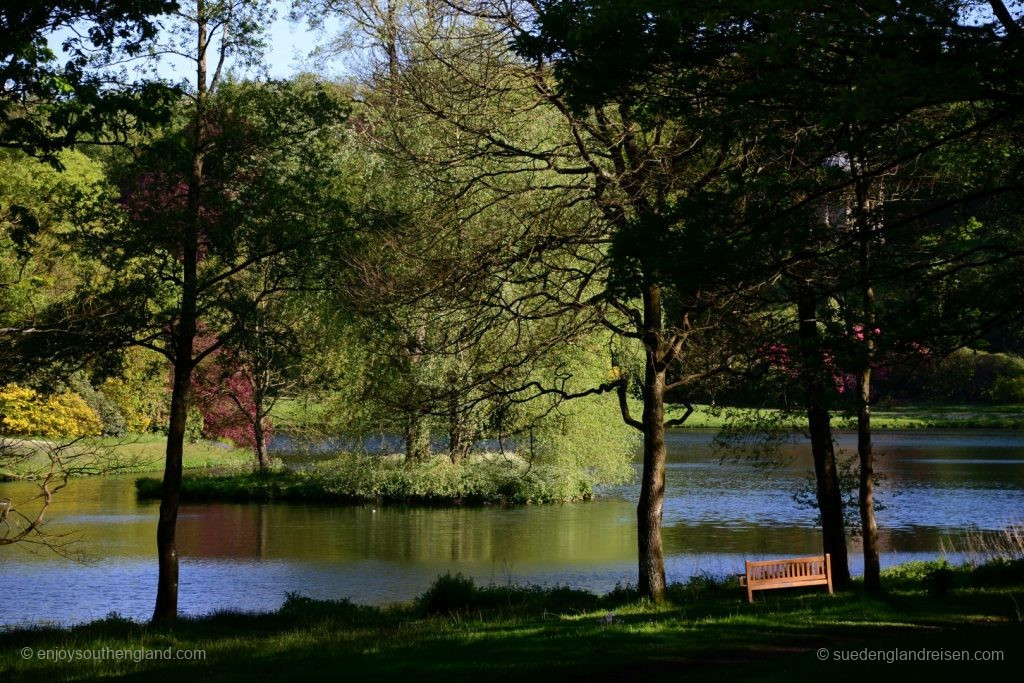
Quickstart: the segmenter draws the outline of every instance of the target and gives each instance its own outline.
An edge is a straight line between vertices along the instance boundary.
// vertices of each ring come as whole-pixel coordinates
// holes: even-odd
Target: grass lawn
[[[76,466],[88,466],[97,471],[115,471],[119,473],[159,472],[163,470],[166,444],[166,436],[154,434],[85,439],[68,448],[69,453],[76,453],[80,456]],[[253,460],[252,452],[225,443],[205,440],[193,443],[185,442],[183,464],[186,469],[218,467],[236,469],[250,464]],[[42,439],[17,439],[9,437],[5,440],[14,448],[28,452],[28,458],[16,458],[7,469],[0,469],[0,480],[19,478],[47,468],[49,464],[47,452]]]
[[[1009,405],[946,405],[873,408],[872,413],[872,426],[877,429],[962,428],[1024,429],[1024,404]],[[751,408],[714,408],[703,405],[695,405],[693,413],[684,424],[683,428],[721,428],[728,419],[753,417],[758,411]],[[847,417],[839,413],[833,413],[833,427],[856,429],[856,419]],[[806,418],[800,412],[781,421],[784,426],[805,427]],[[666,419],[673,419],[683,415],[686,409],[680,405],[668,405],[666,409]],[[780,415],[778,410],[759,411],[772,417]]]
[[[880,429],[948,428],[993,428],[1024,429],[1024,404],[1006,405],[923,405],[892,407],[876,407],[872,409],[873,427]],[[325,405],[314,402],[309,403],[294,399],[282,399],[275,405],[272,417],[276,424],[284,426],[324,428],[328,419]],[[749,417],[759,411],[751,408],[726,408],[695,404],[695,409],[682,428],[721,428],[729,416]],[[833,419],[837,428],[855,428],[855,420],[836,412]],[[666,420],[682,416],[686,408],[677,404],[668,404],[666,408]],[[791,419],[784,419],[783,424],[798,427],[804,427],[806,418],[799,410]],[[631,410],[635,417],[641,413],[640,402],[632,401]],[[776,416],[779,411],[770,409],[761,412]]]
[[[73,628],[24,630],[0,635],[0,675],[4,681],[119,680],[177,681],[183,678],[205,681],[369,680],[374,681],[457,680],[719,681],[863,680],[865,674],[888,681],[909,671],[942,680],[965,674],[986,678],[1023,664],[1021,608],[1024,603],[1024,565],[1019,561],[986,578],[968,570],[957,570],[955,588],[936,596],[926,590],[934,564],[911,579],[887,573],[888,594],[876,599],[856,591],[831,597],[818,590],[764,592],[749,606],[735,582],[696,581],[670,589],[671,603],[660,607],[640,602],[626,589],[601,597],[570,589],[476,588],[457,577],[443,577],[414,604],[382,609],[291,597],[278,612],[266,614],[218,614],[158,628],[113,618]],[[40,661],[40,650],[99,650],[103,649],[205,650],[204,661]],[[1003,662],[852,663],[838,659],[878,651],[880,658],[923,649],[948,653],[1001,651]]]

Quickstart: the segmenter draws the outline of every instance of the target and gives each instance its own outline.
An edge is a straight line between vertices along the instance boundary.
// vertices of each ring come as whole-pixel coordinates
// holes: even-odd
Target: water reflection
[[[360,602],[377,603],[408,599],[422,591],[439,572],[460,571],[484,581],[570,584],[602,591],[634,579],[636,485],[609,488],[593,503],[549,506],[435,508],[367,505],[209,504],[182,506],[178,535],[182,559],[182,612],[201,613],[216,609],[272,609],[288,590],[324,598],[349,597]],[[698,572],[729,573],[741,569],[743,558],[820,552],[813,511],[796,506],[793,494],[805,485],[810,467],[805,445],[788,446],[784,465],[768,469],[743,460],[720,462],[707,432],[670,433],[664,539],[670,580],[682,580]],[[0,548],[0,569],[9,587],[0,603],[0,624],[31,620],[75,621],[102,616],[112,610],[136,618],[148,617],[155,583],[154,543],[157,503],[137,501],[131,477],[78,479],[55,501],[51,531],[80,531],[80,548],[95,560],[91,565],[76,564],[49,554],[31,555],[22,549]],[[878,514],[885,563],[935,555],[941,543],[972,529],[998,529],[1021,518],[1024,507],[1024,434],[963,432],[881,433],[876,440],[883,479],[878,495],[888,507]],[[31,483],[0,483],[0,494],[17,500],[32,494]],[[850,437],[843,437],[839,446],[851,448]]]

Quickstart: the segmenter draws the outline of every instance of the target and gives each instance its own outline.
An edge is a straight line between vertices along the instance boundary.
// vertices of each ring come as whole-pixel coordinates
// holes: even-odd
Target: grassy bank
[[[294,502],[346,502],[373,501],[430,504],[447,503],[531,503],[584,500],[592,496],[592,487],[574,472],[545,465],[531,465],[513,457],[473,457],[455,467],[445,456],[436,456],[424,462],[407,463],[401,457],[386,457],[355,454],[343,454],[334,459],[317,463],[307,469],[216,474],[198,473],[185,475],[180,494],[183,500],[207,500],[249,502],[289,501]],[[144,498],[159,498],[160,480],[152,478],[141,478],[136,481],[137,493]]]
[[[947,405],[874,408],[872,412],[872,426],[877,429],[908,429],[931,428],[956,429],[1011,429],[1024,430],[1024,405]],[[694,411],[684,424],[684,428],[718,429],[732,419],[751,420],[760,413],[779,420],[779,426],[805,427],[805,418],[799,413],[783,417],[778,410],[759,410],[751,408],[718,408],[702,405],[694,405]],[[855,420],[835,412],[832,425],[840,429],[856,429]],[[686,412],[682,405],[669,405],[666,410],[666,420],[680,417]]]
[[[166,436],[154,434],[119,437],[82,439],[67,448],[64,458],[77,467],[83,467],[86,474],[109,472],[126,473],[162,472],[165,456]],[[183,464],[186,469],[217,467],[237,468],[250,465],[254,457],[250,451],[219,442],[202,440],[194,443],[185,443]],[[50,462],[48,452],[54,442],[40,439],[26,439],[5,437],[5,444],[28,457],[6,458],[6,467],[0,468],[0,480],[17,479],[33,475],[48,468]]]
[[[999,567],[950,571],[940,591],[934,577],[944,572],[935,564],[899,568],[886,574],[889,593],[878,599],[855,592],[829,597],[818,590],[765,592],[749,606],[735,581],[698,580],[670,589],[670,604],[656,606],[641,602],[627,589],[601,597],[573,589],[478,588],[460,577],[443,577],[414,604],[381,609],[291,596],[278,612],[266,614],[220,614],[182,621],[171,627],[152,627],[113,617],[76,628],[23,630],[0,635],[0,671],[5,681],[82,680],[122,677],[127,680],[176,681],[187,675],[206,681],[297,680],[477,680],[499,681],[548,680],[783,681],[819,679],[862,682],[865,674],[888,680],[912,667],[915,674],[949,676],[952,666],[982,677],[1020,667],[1021,612],[1024,599],[1024,565],[1019,563]],[[203,661],[77,661],[60,663],[38,658],[38,651],[103,649],[204,650]],[[915,662],[906,667],[877,661],[858,664],[837,660],[851,652],[878,651],[891,654],[895,651],[1002,651],[1002,663]]]

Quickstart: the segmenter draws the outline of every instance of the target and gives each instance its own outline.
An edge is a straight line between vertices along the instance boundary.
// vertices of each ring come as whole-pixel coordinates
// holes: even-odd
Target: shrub
[[[930,377],[925,378],[925,391],[931,399],[969,402],[974,401],[1015,402],[1014,396],[1020,396],[1024,387],[1024,359],[1014,355],[1001,353],[994,354],[968,349],[959,349],[941,360],[936,366]]]
[[[165,361],[150,352],[135,347],[126,351],[121,360],[121,367],[118,376],[106,379],[100,386],[101,392],[114,403],[123,417],[125,431],[132,433],[141,433],[159,430],[167,424],[168,407],[167,370]]]
[[[43,396],[31,389],[9,383],[0,390],[0,432],[11,435],[55,437],[76,437],[98,435],[103,432],[103,424],[99,417],[79,395],[68,392],[47,396]]]
[[[101,391],[96,390],[91,384],[83,372],[76,372],[69,378],[68,383],[71,390],[81,396],[89,407],[101,420],[103,427],[103,434],[110,436],[120,436],[124,434],[126,429],[125,419],[116,403],[109,398]]]
[[[928,576],[940,569],[949,567],[947,560],[938,560],[934,561],[912,561],[892,567],[883,571],[882,576],[883,583],[895,587],[906,587],[917,588],[925,583]]]
[[[447,573],[435,579],[427,591],[414,601],[417,611],[426,615],[444,615],[470,611],[521,610],[566,612],[595,610],[602,601],[590,591],[562,586],[550,587],[513,585],[477,587],[472,579],[459,574]]]
[[[929,594],[935,597],[942,597],[948,595],[954,586],[956,576],[954,571],[947,563],[943,562],[941,566],[936,567],[927,572],[924,583]]]
[[[1017,559],[993,558],[984,563],[973,568],[970,578],[972,585],[982,587],[1016,585],[1024,582],[1024,559]]]
[[[417,609],[421,612],[428,615],[449,613],[463,611],[477,605],[477,590],[473,580],[458,573],[453,575],[447,572],[435,580],[423,595],[417,599]]]
[[[456,466],[445,457],[433,457],[423,462],[407,462],[397,458],[348,453],[299,471],[250,472],[219,475],[189,475],[182,482],[182,497],[194,500],[268,501],[273,500],[309,501],[353,501],[368,500],[422,503],[535,503],[582,500],[590,497],[592,492],[563,468],[541,465],[531,465],[517,458],[475,456]],[[146,484],[139,484],[139,494],[148,498],[150,491]]]
[[[1020,377],[1001,377],[997,379],[992,386],[991,391],[991,399],[993,403],[1001,404],[1020,403],[1024,403],[1024,376]]]

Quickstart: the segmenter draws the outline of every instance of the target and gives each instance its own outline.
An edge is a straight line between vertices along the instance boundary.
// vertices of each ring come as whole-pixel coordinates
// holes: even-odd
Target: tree
[[[829,343],[843,352],[837,360],[856,374],[856,409],[858,425],[859,500],[867,589],[880,590],[880,568],[877,525],[874,514],[874,480],[870,422],[872,376],[879,352],[878,292],[910,267],[907,255],[878,256],[883,244],[895,244],[909,227],[903,213],[915,203],[914,213],[930,202],[918,189],[924,177],[919,171],[922,160],[964,139],[977,139],[1007,114],[984,77],[979,88],[962,86],[979,81],[978,60],[999,74],[1004,57],[1002,45],[989,32],[962,24],[959,3],[921,1],[909,3],[867,3],[822,13],[798,5],[752,14],[765,25],[764,35],[787,35],[786,39],[754,44],[756,52],[744,52],[752,77],[738,91],[743,103],[753,101],[766,111],[787,111],[784,127],[798,132],[803,142],[802,165],[812,173],[785,166],[784,185],[776,188],[802,202],[813,201],[831,219],[832,234],[825,237],[813,258],[830,269],[825,295],[835,302],[843,321]],[[979,188],[963,188],[958,203],[975,194]],[[927,220],[911,231],[935,229]],[[814,311],[808,306],[801,320]],[[968,113],[967,102],[976,108]]]
[[[106,76],[96,71],[118,53],[137,56],[143,44],[156,34],[155,17],[175,10],[178,3],[168,0],[9,0],[0,12],[0,147],[23,150],[60,167],[59,151],[82,140],[109,140],[162,119],[172,91],[157,83],[132,87],[108,88]],[[63,48],[69,59],[61,66],[56,57],[47,40],[63,33]]]
[[[868,587],[878,588],[877,533],[874,518],[870,424],[871,371],[877,352],[877,289],[892,274],[879,270],[878,244],[895,239],[906,224],[894,209],[906,183],[919,184],[913,165],[936,149],[976,136],[1005,119],[1018,82],[1009,67],[1018,26],[999,3],[990,3],[1003,26],[1003,38],[991,24],[965,25],[959,2],[859,3],[824,10],[816,3],[729,3],[710,9],[646,2],[564,2],[543,3],[537,39],[552,58],[568,98],[587,103],[625,97],[651,117],[693,114],[694,95],[717,120],[701,119],[698,128],[706,133],[720,126],[746,129],[757,144],[747,149],[754,173],[728,174],[727,192],[747,208],[737,231],[757,230],[777,251],[769,267],[790,274],[797,283],[797,311],[804,344],[805,388],[827,545],[842,543],[841,516],[836,495],[827,402],[821,392],[829,380],[820,337],[823,330],[820,301],[846,302],[845,312],[859,311],[827,345],[859,349],[846,359],[858,374],[860,493]],[[841,217],[827,230],[809,230],[811,226],[838,210]],[[636,47],[624,55],[613,47],[624,42]],[[977,194],[972,187],[959,201]]]
[[[430,231],[435,249],[429,250],[430,295],[461,303],[436,316],[444,327],[433,347],[475,369],[460,383],[520,401],[553,394],[564,399],[600,392],[618,392],[625,424],[644,433],[645,462],[638,516],[639,583],[642,593],[661,600],[665,582],[660,530],[665,460],[664,429],[681,422],[664,420],[665,391],[684,392],[730,362],[727,349],[703,356],[694,350],[727,315],[720,306],[739,283],[724,275],[754,241],[720,239],[716,226],[687,218],[709,212],[716,181],[742,157],[742,145],[722,128],[706,136],[686,116],[652,117],[635,101],[614,96],[591,102],[576,100],[553,79],[548,56],[565,54],[564,45],[523,38],[545,20],[536,15],[537,2],[394,3],[397,18],[376,10],[359,14],[374,36],[398,36],[380,42],[368,81],[387,93],[371,125],[380,148],[414,170],[430,203]],[[618,375],[582,391],[571,390],[556,365],[545,366],[540,357],[554,346],[575,343],[601,329],[643,349],[644,380]],[[479,363],[502,331],[506,338],[543,341],[497,363]],[[629,381],[635,381],[645,405],[640,420],[629,414]],[[535,363],[550,370],[542,380],[515,371]],[[507,49],[510,41],[520,37],[519,55]],[[524,327],[545,328],[543,336],[523,332]],[[510,378],[497,371],[512,367]]]
[[[73,353],[84,342],[93,353],[136,345],[162,353],[172,364],[172,391],[161,511],[157,532],[160,572],[154,621],[174,620],[177,612],[178,567],[175,534],[182,466],[182,451],[194,370],[203,360],[247,335],[261,305],[278,293],[306,287],[320,275],[321,257],[329,248],[343,245],[350,221],[335,186],[342,179],[334,152],[347,111],[332,88],[310,80],[239,84],[223,81],[223,64],[238,45],[236,35],[254,27],[259,7],[199,4],[191,19],[196,38],[197,88],[182,104],[177,122],[119,171],[122,187],[119,202],[98,201],[80,210],[105,217],[100,228],[78,234],[78,248],[104,265],[104,278],[79,292],[74,327],[55,330],[54,343],[63,353]],[[218,58],[212,77],[206,70],[206,51],[217,49]],[[216,338],[201,349],[195,344],[200,330]],[[209,43],[208,26],[219,25],[220,43]]]

